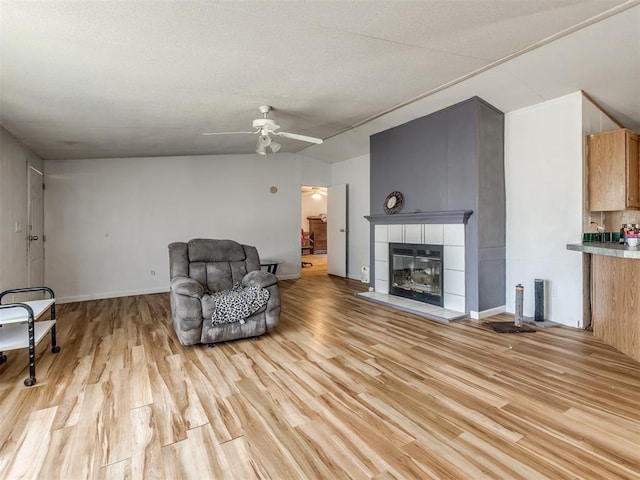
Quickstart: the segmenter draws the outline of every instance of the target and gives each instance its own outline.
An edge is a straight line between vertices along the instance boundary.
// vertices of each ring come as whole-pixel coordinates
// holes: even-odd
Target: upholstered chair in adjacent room
[[[193,239],[188,242],[174,242],[169,245],[171,306],[174,329],[181,344],[188,345],[199,343],[210,344],[243,338],[259,336],[274,329],[278,322],[280,314],[280,297],[277,276],[261,270],[260,261],[256,248],[229,240],[205,239]],[[234,297],[241,294],[244,290],[254,293],[260,298],[251,297],[251,305],[222,305],[218,302],[231,298],[241,303],[245,297]],[[261,306],[257,301],[267,299],[267,304]],[[254,304],[257,310],[251,311]]]

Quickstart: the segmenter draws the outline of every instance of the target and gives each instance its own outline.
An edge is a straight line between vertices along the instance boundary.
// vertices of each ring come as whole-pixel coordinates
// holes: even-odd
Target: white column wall
[[[70,301],[167,291],[169,282],[167,245],[174,241],[186,241],[192,238],[227,238],[256,246],[261,257],[280,260],[279,278],[297,278],[300,274],[300,184],[327,184],[330,180],[331,166],[293,154],[278,154],[266,158],[255,155],[233,155],[45,161],[46,188],[45,192],[46,280],[62,301]],[[270,193],[270,186],[278,187],[277,194]]]
[[[505,162],[507,227],[506,232],[506,257],[507,311],[513,313],[515,304],[515,285],[521,283],[524,287],[524,316],[534,316],[534,279],[545,279],[546,319],[575,327],[582,327],[582,255],[566,250],[566,244],[579,241],[582,233],[582,94],[577,92],[572,94],[505,114]]]

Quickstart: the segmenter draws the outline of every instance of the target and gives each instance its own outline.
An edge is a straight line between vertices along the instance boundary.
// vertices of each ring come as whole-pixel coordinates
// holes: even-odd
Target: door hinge
[[[42,184],[42,189],[45,190],[45,183]]]

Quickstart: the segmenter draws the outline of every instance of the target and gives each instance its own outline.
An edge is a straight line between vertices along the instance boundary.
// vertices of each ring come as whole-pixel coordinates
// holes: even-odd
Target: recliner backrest
[[[215,292],[231,288],[235,282],[239,282],[248,272],[260,269],[260,261],[255,247],[240,244],[232,240],[204,239],[193,239],[188,242],[175,242],[169,245],[170,255],[170,272],[171,278],[178,276],[185,276],[195,279],[211,292]]]

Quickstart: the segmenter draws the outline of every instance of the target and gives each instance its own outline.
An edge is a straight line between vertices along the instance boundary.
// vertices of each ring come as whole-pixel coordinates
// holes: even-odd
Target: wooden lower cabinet
[[[600,255],[592,255],[592,323],[594,335],[610,345],[640,362],[640,259],[629,259]]]

